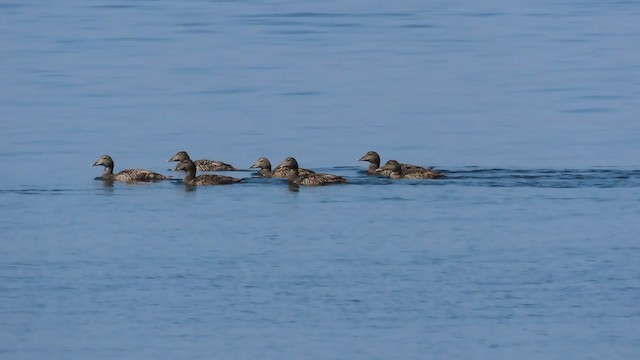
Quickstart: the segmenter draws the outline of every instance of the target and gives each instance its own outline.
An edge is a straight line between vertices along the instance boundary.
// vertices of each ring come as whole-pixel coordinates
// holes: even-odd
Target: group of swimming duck
[[[349,182],[345,178],[337,175],[316,173],[311,170],[300,168],[296,159],[292,157],[288,157],[273,170],[269,159],[262,157],[249,167],[259,169],[257,175],[263,177],[286,178],[292,184],[310,186],[316,186]],[[244,179],[214,174],[196,175],[196,171],[234,171],[239,170],[229,164],[214,160],[191,160],[186,151],[180,151],[170,158],[168,162],[178,162],[174,171],[185,171],[184,184],[189,186],[218,185],[236,183]],[[380,156],[374,151],[369,151],[358,160],[370,162],[367,170],[369,174],[384,176],[394,179],[433,179],[446,176],[432,168],[421,167],[416,165],[400,163],[395,160],[388,160],[384,166],[380,168]],[[105,166],[101,179],[106,181],[137,182],[147,182],[172,179],[171,177],[143,169],[127,169],[114,174],[114,160],[108,155],[103,155],[91,166]]]

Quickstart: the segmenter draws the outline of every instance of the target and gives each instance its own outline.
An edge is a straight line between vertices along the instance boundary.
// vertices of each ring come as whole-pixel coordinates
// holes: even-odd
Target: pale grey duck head
[[[298,163],[296,159],[292,157],[288,157],[277,167],[283,167],[292,169],[297,171],[299,168]]]
[[[381,159],[380,161],[380,157],[377,152],[373,151],[368,151],[365,155],[361,157],[358,161],[367,161],[373,164],[375,164],[379,166]]]
[[[265,157],[260,157],[254,164],[249,167],[252,168],[257,168],[269,171],[271,171],[272,167],[270,161]]]
[[[114,165],[114,163],[112,159],[109,155],[102,155],[101,157],[92,164],[92,166],[104,166],[105,168],[109,168],[113,169]]]
[[[175,171],[184,171],[188,173],[192,172],[194,175],[196,171],[196,167],[195,163],[191,160],[187,158],[179,161],[174,170]]]
[[[179,162],[186,159],[190,159],[190,158],[186,151],[179,151],[172,157],[167,161],[170,162]]]
[[[380,169],[383,170],[389,170],[392,172],[397,173],[401,173],[401,165],[398,161],[394,160],[390,160],[386,162],[386,164]]]

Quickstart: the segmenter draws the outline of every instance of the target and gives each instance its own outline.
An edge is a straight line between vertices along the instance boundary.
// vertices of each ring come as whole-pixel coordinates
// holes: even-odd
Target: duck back
[[[204,159],[194,161],[194,162],[198,171],[237,171],[237,169],[231,165],[220,161]]]
[[[300,185],[311,186],[319,186],[340,183],[346,183],[347,179],[337,175],[329,174],[314,174],[316,173],[303,176],[299,175],[293,182]]]
[[[242,181],[242,179],[226,176],[220,175],[206,174],[204,175],[200,175],[196,177],[192,180],[188,181],[188,185],[197,185],[201,186],[214,185],[220,185],[236,183]]]
[[[119,172],[113,176],[114,179],[119,181],[126,182],[149,181],[167,180],[171,178],[158,173],[147,170],[141,169],[127,169]]]

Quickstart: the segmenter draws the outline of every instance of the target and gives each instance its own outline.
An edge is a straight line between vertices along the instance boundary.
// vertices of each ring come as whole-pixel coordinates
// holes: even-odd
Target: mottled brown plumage
[[[92,166],[104,166],[104,170],[101,178],[106,181],[136,182],[146,182],[171,179],[171,177],[166,176],[144,169],[129,169],[123,170],[113,175],[114,165],[114,160],[108,155],[102,155],[99,159],[94,162]]]
[[[390,173],[389,177],[393,179],[432,179],[441,177],[445,176],[439,172],[432,169],[427,169],[419,170],[413,169],[412,171],[408,171],[402,172],[401,164],[395,160],[390,160],[380,169],[383,171],[389,171]]]
[[[285,167],[279,166],[272,170],[272,166],[269,160],[265,157],[260,157],[254,164],[249,167],[252,168],[258,168],[260,169],[258,173],[260,176],[267,177],[284,178],[288,178],[289,173],[291,169]],[[311,174],[315,174],[316,173],[308,169],[300,168],[298,170],[300,176],[307,176]]]
[[[204,159],[199,160],[195,160],[194,162],[198,171],[236,171],[237,169],[231,165],[220,161]],[[190,158],[186,151],[180,151],[167,161],[169,162],[175,161],[179,162],[185,159],[190,159]]]
[[[309,174],[304,176],[299,173],[299,168],[296,159],[292,157],[287,157],[278,167],[288,168],[288,179],[290,183],[298,185],[313,186],[318,186],[339,183],[346,183],[348,179],[332,174]]]
[[[192,160],[188,159],[182,159],[176,166],[174,171],[185,171],[185,176],[183,181],[185,185],[192,186],[220,185],[236,183],[241,181],[242,179],[235,178],[227,176],[209,174],[196,176],[196,165]]]
[[[367,171],[370,174],[387,176],[388,178],[391,174],[391,170],[382,170],[380,167],[381,159],[377,152],[373,151],[368,151],[365,155],[361,157],[358,161],[366,161],[370,162]],[[418,166],[413,164],[401,163],[400,165],[402,174],[405,174],[413,172],[420,172],[422,171],[427,172],[432,170],[432,168],[427,168]]]

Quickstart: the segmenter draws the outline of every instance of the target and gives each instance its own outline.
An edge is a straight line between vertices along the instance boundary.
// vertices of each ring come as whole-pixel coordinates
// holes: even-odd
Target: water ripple
[[[439,179],[418,180],[414,179],[390,179],[386,177],[370,175],[360,168],[351,166],[340,166],[336,167],[315,169],[321,173],[332,173],[340,175],[348,179],[350,183],[342,186],[455,186],[521,188],[631,188],[640,187],[640,170],[630,170],[603,168],[579,169],[517,169],[465,167],[441,170],[447,177]],[[0,195],[7,194],[30,195],[73,195],[93,190],[86,189],[36,188],[25,188],[23,189],[0,189]],[[270,179],[247,175],[243,186],[259,187],[268,186],[282,187],[286,183],[286,179]],[[172,185],[181,185],[181,180],[175,179],[168,183]],[[161,185],[160,191],[168,188]],[[136,185],[127,187],[135,189]]]
[[[500,187],[530,187],[553,188],[587,188],[592,187],[603,188],[636,187],[640,186],[640,171],[636,170],[604,169],[516,169],[467,168],[447,172],[448,180],[453,181],[460,185]]]

